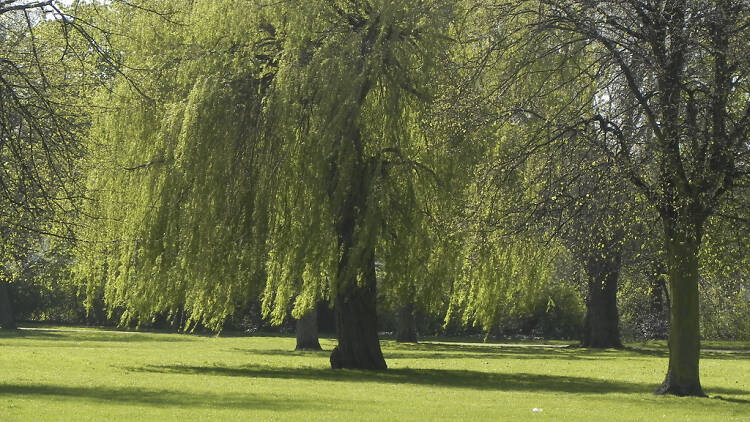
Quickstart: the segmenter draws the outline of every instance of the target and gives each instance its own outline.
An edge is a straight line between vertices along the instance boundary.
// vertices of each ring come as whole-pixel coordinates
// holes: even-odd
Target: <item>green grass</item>
[[[71,332],[38,331],[0,332],[0,421],[20,421],[151,420],[155,421],[226,420],[415,420],[684,421],[750,421],[750,354],[705,352],[701,363],[702,381],[709,399],[653,396],[668,363],[665,348],[661,343],[637,344],[627,350],[594,351],[579,349],[495,346],[439,343],[406,345],[384,340],[383,347],[390,370],[380,372],[328,370],[328,353],[293,353],[294,339],[283,337],[210,337],[149,333],[120,333],[108,331],[86,330]],[[322,340],[323,348],[332,349],[332,340]]]

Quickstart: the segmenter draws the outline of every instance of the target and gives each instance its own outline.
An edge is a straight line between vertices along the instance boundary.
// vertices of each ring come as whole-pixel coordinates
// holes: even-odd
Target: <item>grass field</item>
[[[0,421],[75,421],[150,420],[154,421],[229,420],[468,420],[522,421],[527,420],[571,421],[750,421],[750,353],[742,351],[748,344],[715,343],[715,348],[734,349],[732,353],[713,351],[704,353],[701,363],[703,385],[710,399],[653,396],[665,372],[667,357],[663,343],[635,344],[631,349],[594,351],[579,349],[436,343],[404,345],[384,340],[383,349],[390,369],[381,373],[328,369],[328,352],[308,353],[292,352],[296,340],[286,337],[210,337],[148,333],[124,333],[93,330],[67,331],[21,331],[0,331]],[[322,340],[324,349],[333,348],[333,340]]]

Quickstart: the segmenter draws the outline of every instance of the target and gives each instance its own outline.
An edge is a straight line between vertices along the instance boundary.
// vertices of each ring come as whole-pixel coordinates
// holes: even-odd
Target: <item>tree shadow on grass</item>
[[[569,376],[522,373],[495,373],[466,370],[432,369],[389,369],[385,371],[336,370],[324,368],[277,367],[258,365],[234,366],[149,365],[141,368],[126,368],[129,370],[142,372],[239,377],[255,378],[308,380],[336,382],[367,382],[387,384],[402,384],[425,385],[437,387],[474,389],[480,390],[579,393],[592,394],[624,393],[629,394],[650,394],[657,390],[657,384],[605,380],[593,378]],[[750,395],[750,391],[727,388],[711,388],[711,394]]]
[[[750,356],[750,351],[729,349],[725,350],[709,349],[702,349],[700,355],[701,359],[739,360],[747,360]],[[640,347],[627,347],[622,350],[638,355],[662,358],[669,358],[669,352],[666,348]]]
[[[57,400],[70,399],[104,403],[108,405],[123,405],[130,406],[135,405],[161,407],[200,408],[270,409],[276,411],[291,410],[301,408],[309,408],[315,406],[315,402],[293,400],[288,398],[280,399],[272,399],[256,395],[233,393],[218,394],[207,392],[196,393],[192,392],[125,387],[119,388],[97,386],[85,387],[78,387],[58,385],[36,384],[0,384],[0,397],[11,395],[16,395],[25,397],[42,396]]]
[[[668,350],[659,348],[648,348],[628,347],[620,349],[563,348],[559,347],[521,346],[506,345],[500,346],[433,344],[428,343],[402,344],[396,342],[384,345],[383,353],[386,360],[395,359],[471,359],[484,360],[503,359],[554,360],[599,361],[605,359],[617,359],[631,357],[642,357],[668,358]],[[267,349],[233,348],[237,352],[258,355],[289,357],[308,356],[312,355],[324,357],[329,355],[330,351],[299,352],[288,349]],[[738,353],[712,352],[702,351],[702,359],[742,360],[748,358],[748,354]]]
[[[294,356],[317,355],[328,355],[331,353],[331,349],[324,348],[321,350],[294,350],[294,344],[292,343],[290,348],[261,348],[239,347],[235,347],[230,350],[240,353],[265,355],[272,356]]]
[[[572,347],[550,347],[534,345],[507,345],[493,346],[489,345],[441,344],[428,343],[408,344],[393,343],[384,350],[385,358],[396,359],[425,358],[436,359],[474,358],[481,359],[505,358],[524,359],[585,360],[616,359],[627,357],[647,356],[665,359],[669,357],[668,349],[661,347],[627,347],[619,349],[603,349]],[[750,358],[750,351],[738,350],[719,351],[714,349],[701,350],[701,358],[706,359],[741,360]]]
[[[194,341],[197,339],[188,335],[181,336],[166,334],[149,333],[116,331],[91,331],[83,330],[77,331],[69,330],[47,329],[39,329],[29,330],[21,329],[19,330],[0,330],[0,339],[54,340],[69,342],[119,342],[126,343],[149,342],[187,342]],[[41,347],[37,343],[33,347]]]
[[[526,359],[537,360],[541,359],[556,360],[590,360],[615,359],[623,356],[623,350],[608,349],[604,350],[588,349],[577,349],[504,346],[500,347],[457,345],[414,344],[407,345],[394,344],[383,347],[383,353],[386,360],[395,359],[474,359],[481,360],[504,359]],[[311,352],[299,352],[283,349],[264,349],[234,348],[235,351],[255,355],[262,355],[286,357],[291,356],[303,356],[311,354]],[[328,356],[330,351],[312,352],[317,355]]]
[[[562,350],[558,349],[553,350],[531,349],[507,347],[503,347],[495,350],[489,350],[453,349],[438,351],[425,350],[421,351],[395,350],[397,351],[385,350],[384,353],[386,359],[474,359],[481,360],[504,359],[529,360],[564,360],[579,361],[609,359],[614,359],[620,357],[613,351],[596,351],[586,352]]]
[[[638,351],[629,349],[600,349],[590,348],[535,345],[512,344],[504,345],[485,345],[481,344],[473,345],[462,344],[432,343],[404,344],[394,343],[388,346],[385,353],[391,358],[417,358],[421,357],[438,358],[469,358],[473,357],[490,358],[540,359],[569,360],[596,360],[610,358],[620,358],[632,351],[638,355]],[[649,354],[656,355],[661,352],[657,350],[649,351]]]
[[[710,396],[711,399],[727,402],[741,404],[750,404],[750,400],[741,399],[735,398],[729,398],[716,395],[717,396]]]
[[[147,366],[140,368],[128,368],[128,370],[158,373],[172,373],[190,375],[205,375],[256,378],[310,380],[336,382],[367,382],[389,384],[403,384],[426,385],[440,387],[506,391],[542,391],[598,394],[613,393],[650,393],[656,390],[658,385],[604,380],[580,377],[521,373],[493,373],[465,370],[427,369],[389,369],[384,371],[334,370],[323,368],[275,367],[270,366],[252,365],[234,367],[226,366],[199,366],[166,365],[162,366]],[[727,394],[750,394],[750,392],[738,390],[721,390]]]

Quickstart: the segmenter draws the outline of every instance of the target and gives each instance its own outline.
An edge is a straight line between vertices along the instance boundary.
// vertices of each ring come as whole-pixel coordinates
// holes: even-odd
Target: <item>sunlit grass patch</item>
[[[742,353],[703,353],[702,380],[709,399],[664,397],[652,395],[662,379],[667,361],[663,343],[635,344],[624,350],[592,350],[535,344],[493,345],[449,342],[410,344],[383,341],[383,349],[390,370],[379,372],[328,369],[328,352],[295,353],[293,337],[212,337],[149,333],[121,333],[109,331],[0,331],[0,355],[3,370],[0,374],[0,421],[113,420],[467,420],[585,420],[630,421],[677,420],[708,421],[747,420],[750,416],[750,359]],[[329,351],[335,342],[323,338],[321,345]]]

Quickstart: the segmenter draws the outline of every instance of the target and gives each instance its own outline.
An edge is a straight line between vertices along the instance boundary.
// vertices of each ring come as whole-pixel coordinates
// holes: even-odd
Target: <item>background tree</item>
[[[666,259],[671,292],[670,361],[667,376],[659,392],[681,395],[703,395],[699,379],[698,255],[707,218],[720,206],[726,192],[747,175],[746,160],[750,104],[747,100],[748,89],[744,76],[748,69],[746,57],[738,51],[747,36],[748,7],[744,2],[723,1],[708,5],[702,2],[670,1],[659,7],[656,3],[636,4],[627,3],[582,5],[581,9],[570,3],[551,2],[548,23],[579,34],[589,39],[601,53],[600,57],[610,69],[614,84],[606,84],[613,96],[608,107],[602,107],[600,115],[595,116],[612,141],[604,144],[617,159],[624,173],[656,207],[663,223]],[[637,109],[637,127],[646,133],[643,137],[626,138],[622,129],[628,123],[621,111]],[[622,92],[626,92],[637,102],[623,105],[616,100],[628,99]]]
[[[607,157],[589,147],[588,139],[596,135],[583,131],[562,131],[557,122],[562,119],[576,119],[589,108],[594,91],[587,85],[574,80],[577,71],[591,64],[584,50],[571,43],[564,46],[564,54],[554,54],[565,34],[547,33],[531,39],[517,31],[529,22],[522,16],[516,21],[501,19],[509,13],[507,7],[489,1],[468,13],[467,21],[471,22],[458,37],[464,81],[460,83],[473,99],[463,109],[453,108],[459,121],[475,116],[482,124],[471,129],[469,137],[479,147],[474,158],[475,166],[466,196],[466,220],[473,220],[477,233],[497,231],[501,237],[484,235],[491,243],[500,241],[505,236],[503,243],[528,242],[523,236],[535,238],[537,242],[552,239],[555,244],[550,250],[565,246],[588,274],[587,322],[582,344],[597,347],[616,347],[620,345],[616,302],[617,282],[626,230],[623,209],[623,182],[605,176],[614,164]],[[554,260],[548,260],[546,265],[551,267]],[[468,257],[473,266],[478,261]]]
[[[296,337],[296,343],[295,350],[299,351],[316,350],[322,350],[319,341],[318,316],[317,306],[303,315],[296,321],[295,329]]]
[[[744,206],[747,200],[746,186],[739,186],[731,193],[736,201],[723,206],[707,222],[706,233],[700,255],[701,278],[699,284],[701,299],[700,303],[701,333],[703,338],[745,339],[750,338],[750,285],[747,281],[750,270],[749,237],[750,221],[748,217],[748,207]]]
[[[621,289],[618,295],[618,300],[622,311],[621,326],[624,336],[645,340],[654,339],[667,339],[669,323],[669,299],[667,275],[661,247],[663,243],[658,222],[658,215],[654,215],[639,223],[640,227],[636,232],[642,234],[644,242],[636,250],[635,256],[631,256],[621,272]]]
[[[80,139],[87,122],[87,109],[80,99],[82,93],[99,80],[97,72],[110,68],[115,63],[105,52],[105,44],[94,39],[94,35],[100,35],[97,28],[90,26],[85,18],[84,7],[78,8],[78,2],[69,2],[64,5],[54,1],[10,1],[0,2],[0,258],[0,268],[5,275],[0,283],[0,310],[4,315],[4,325],[12,325],[12,311],[7,296],[7,283],[18,266],[40,252],[37,247],[47,236],[71,238],[71,222],[80,193],[77,183],[81,178],[77,164],[83,152]],[[81,12],[75,19],[71,14]]]

